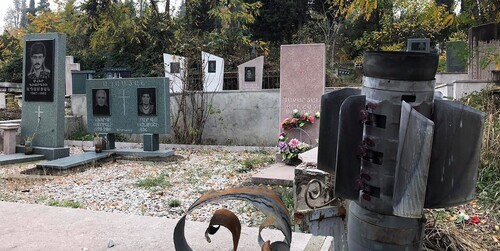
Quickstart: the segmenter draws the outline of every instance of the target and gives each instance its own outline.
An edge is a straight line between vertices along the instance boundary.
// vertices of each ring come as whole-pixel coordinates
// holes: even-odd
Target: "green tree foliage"
[[[262,2],[262,6],[259,11],[259,15],[256,17],[256,21],[250,26],[254,37],[252,38],[278,44],[285,43],[291,43],[293,34],[297,32],[303,26],[307,19],[307,13],[308,9],[307,0],[259,0]],[[258,1],[250,1],[254,3]]]
[[[18,83],[22,81],[22,48],[18,39],[12,35],[8,31],[4,31],[4,32],[0,37],[0,82],[14,82]]]

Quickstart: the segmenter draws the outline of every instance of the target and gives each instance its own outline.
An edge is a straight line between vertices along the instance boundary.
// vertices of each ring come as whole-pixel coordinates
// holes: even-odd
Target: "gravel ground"
[[[72,206],[90,210],[173,218],[180,218],[193,202],[206,191],[214,189],[221,189],[240,186],[251,186],[250,179],[252,175],[274,160],[274,153],[268,152],[254,152],[242,151],[236,152],[209,150],[176,150],[176,155],[166,160],[148,161],[134,159],[116,159],[106,162],[62,172],[58,171],[48,175],[41,170],[34,169],[36,163],[9,165],[0,167],[0,200],[34,204]],[[239,216],[241,223],[248,226],[259,226],[263,219],[263,215],[250,204],[242,201],[226,201],[219,204],[210,204],[194,211],[188,216],[188,220],[208,222],[215,210],[223,207],[229,209]],[[79,148],[71,148],[71,155],[80,152]],[[251,168],[245,168],[245,161],[253,163]],[[178,201],[181,206],[174,206]]]

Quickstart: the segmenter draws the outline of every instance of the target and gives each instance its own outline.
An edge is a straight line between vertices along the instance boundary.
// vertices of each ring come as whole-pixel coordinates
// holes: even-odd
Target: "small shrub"
[[[60,207],[76,208],[80,208],[81,206],[81,204],[80,203],[76,201],[66,200],[60,200],[62,201],[57,200],[53,200],[48,203],[49,206]]]
[[[175,207],[179,207],[181,205],[181,201],[176,199],[169,201],[169,206],[173,208]]]

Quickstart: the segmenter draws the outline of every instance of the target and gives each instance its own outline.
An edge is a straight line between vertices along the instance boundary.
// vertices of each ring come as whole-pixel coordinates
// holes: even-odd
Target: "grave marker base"
[[[30,155],[26,155],[23,153],[15,153],[17,154],[1,155],[0,156],[0,166],[3,165],[14,164],[26,162],[36,161],[45,159],[46,158],[42,155],[34,154]]]
[[[33,154],[43,155],[48,160],[53,160],[69,156],[70,152],[70,148],[68,147],[60,147],[56,148],[48,147],[33,146]],[[16,148],[16,152],[19,153],[24,153],[24,145],[17,145]]]

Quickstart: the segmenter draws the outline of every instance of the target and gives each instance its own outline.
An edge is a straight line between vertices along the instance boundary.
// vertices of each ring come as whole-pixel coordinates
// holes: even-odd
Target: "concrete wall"
[[[470,94],[475,91],[480,91],[485,88],[490,84],[489,81],[481,80],[463,80],[461,81],[455,81],[453,84],[453,95],[454,99],[459,99]]]
[[[447,98],[456,100],[468,95],[475,91],[480,91],[488,86],[490,82],[486,80],[458,80],[451,83],[442,84],[440,85],[436,85],[436,91],[440,91],[443,95],[443,96]]]
[[[203,136],[204,142],[220,144],[241,145],[270,146],[276,145],[279,129],[279,90],[265,90],[260,92],[250,91],[227,91],[216,93],[213,99],[213,105],[215,110],[220,109],[220,113],[215,113],[209,116]]]
[[[455,81],[460,80],[464,80],[468,79],[468,74],[466,73],[437,73],[435,77],[436,83],[436,85],[448,83],[452,83]]]

